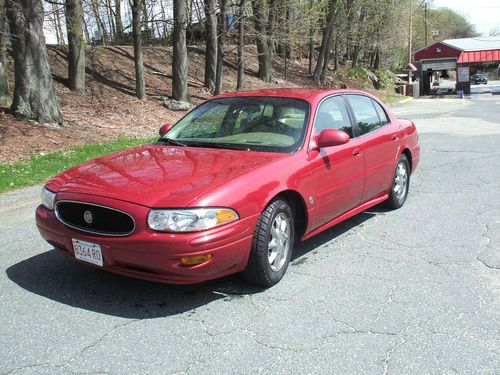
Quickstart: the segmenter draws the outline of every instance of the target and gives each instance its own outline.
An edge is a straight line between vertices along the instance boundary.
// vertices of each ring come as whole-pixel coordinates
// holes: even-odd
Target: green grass
[[[133,147],[139,145],[151,142],[156,138],[143,139],[131,138],[121,138],[104,144],[94,144],[77,147],[64,151],[60,151],[44,155],[31,156],[29,160],[19,162],[0,164],[0,193],[10,190],[33,185],[44,182],[53,176],[71,167],[91,159],[96,158],[105,154]]]
[[[386,104],[392,104],[401,100],[408,98],[409,97],[405,96],[395,93],[388,93],[384,95],[383,94],[382,101]]]

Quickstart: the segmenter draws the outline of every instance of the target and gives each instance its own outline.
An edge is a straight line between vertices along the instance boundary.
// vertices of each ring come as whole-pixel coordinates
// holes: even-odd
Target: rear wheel
[[[387,203],[387,207],[394,209],[400,208],[405,202],[407,198],[408,194],[410,179],[410,171],[408,159],[405,154],[402,154],[399,159],[397,164],[391,189]]]
[[[249,261],[243,275],[247,281],[266,287],[274,285],[281,280],[285,273],[289,263],[293,249],[294,241],[294,221],[291,208],[285,200],[278,198],[270,203],[261,215],[255,229]]]

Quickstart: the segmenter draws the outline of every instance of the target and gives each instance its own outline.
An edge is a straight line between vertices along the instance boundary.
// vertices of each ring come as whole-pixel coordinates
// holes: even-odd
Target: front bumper
[[[100,244],[103,255],[103,267],[96,266],[86,262],[82,263],[98,268],[124,275],[146,280],[177,284],[193,284],[243,271],[248,261],[254,229],[259,215],[241,220],[224,226],[201,232],[177,234],[155,232],[149,229],[145,221],[138,222],[135,230],[131,235],[124,237],[110,237],[94,235],[69,228],[60,222],[56,217],[54,212],[41,205],[36,209],[36,223],[42,237],[63,254],[75,259],[71,238]],[[213,254],[212,260],[193,266],[185,266],[180,263],[180,257]],[[144,213],[149,210],[143,207]]]

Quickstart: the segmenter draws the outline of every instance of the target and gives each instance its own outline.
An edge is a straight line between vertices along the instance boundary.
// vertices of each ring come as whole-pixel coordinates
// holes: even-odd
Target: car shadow
[[[264,292],[266,289],[246,284],[239,274],[195,285],[179,286],[143,281],[114,274],[78,263],[60,254],[55,250],[49,250],[20,262],[6,269],[7,277],[25,290],[63,304],[103,314],[132,319],[150,319],[175,315],[196,309],[217,300],[231,301],[248,295]],[[375,216],[371,213],[362,213],[297,245],[292,258],[292,264],[300,264],[300,259],[316,248],[330,241]]]
[[[301,258],[315,249],[335,239],[345,233],[369,220],[375,216],[379,210],[375,211],[373,207],[369,212],[365,211],[320,233],[305,241],[297,243],[291,258],[292,264],[302,262]]]
[[[244,295],[262,292],[264,289],[245,284],[243,280],[237,275],[195,285],[185,286],[170,285],[139,280],[118,275],[84,265],[76,262],[62,255],[56,250],[49,250],[13,265],[5,271],[9,279],[24,289],[33,293],[63,304],[103,314],[133,319],[149,319],[180,314],[208,304],[216,300],[223,299],[229,301]]]

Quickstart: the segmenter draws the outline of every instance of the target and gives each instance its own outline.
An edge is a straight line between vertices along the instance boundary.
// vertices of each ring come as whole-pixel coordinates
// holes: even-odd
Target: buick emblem
[[[86,223],[91,224],[93,220],[93,216],[91,212],[89,211],[85,211],[83,216]]]

